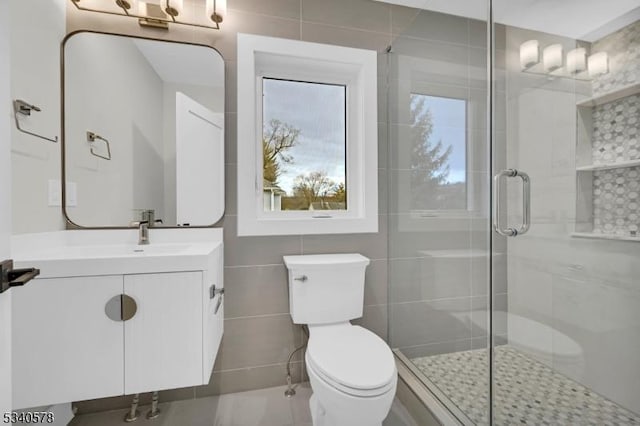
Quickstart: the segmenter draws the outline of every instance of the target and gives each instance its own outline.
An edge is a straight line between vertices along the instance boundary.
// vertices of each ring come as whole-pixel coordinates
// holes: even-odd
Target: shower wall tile
[[[622,29],[595,42],[592,45],[591,53],[603,52],[607,52],[609,56],[609,62],[610,72],[602,75],[593,80],[593,91],[594,95],[605,93],[639,82],[640,82],[640,20],[623,28]]]
[[[472,339],[463,339],[461,340],[456,340],[424,345],[410,346],[401,348],[403,354],[410,359],[421,357],[438,355],[448,353],[464,351],[472,349]]]
[[[640,95],[633,95],[617,101],[594,107],[592,114],[593,131],[592,136],[592,152],[594,164],[605,164],[640,159]]]
[[[472,260],[468,257],[441,258],[432,256],[425,256],[417,259],[389,259],[390,275],[390,285],[393,290],[391,295],[393,303],[419,301],[426,301],[450,298],[469,297],[472,279],[471,272]]]
[[[468,19],[462,17],[424,10],[414,14],[415,9],[394,6],[392,9],[392,25],[394,34],[402,35],[403,37],[407,37],[431,40],[464,45],[468,44]]]
[[[640,224],[640,167],[595,171],[593,175],[594,233],[609,234],[636,237],[640,236],[639,228]]]
[[[390,332],[391,347],[398,348],[444,342],[454,340],[471,339],[471,298],[460,298],[458,299],[450,299],[419,302],[397,303],[390,304],[390,322],[394,328]]]
[[[393,54],[392,66],[390,75],[391,79],[418,81],[425,80],[435,84],[455,85],[466,87],[468,83],[468,64],[469,48],[465,45],[458,45],[428,40],[419,39],[402,36],[398,36],[393,40],[392,47]]]

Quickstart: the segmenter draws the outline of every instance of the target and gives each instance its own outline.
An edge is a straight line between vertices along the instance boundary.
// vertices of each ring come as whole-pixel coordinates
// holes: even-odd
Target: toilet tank
[[[342,322],[361,317],[363,313],[365,274],[366,267],[370,262],[368,258],[356,253],[347,254],[328,254],[293,256],[284,256],[284,262],[288,270],[290,313],[294,323],[299,324],[322,324]]]

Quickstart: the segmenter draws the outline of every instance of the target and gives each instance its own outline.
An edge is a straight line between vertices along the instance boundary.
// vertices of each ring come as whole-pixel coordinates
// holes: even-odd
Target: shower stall
[[[640,425],[640,125],[640,4],[635,0],[541,2],[494,0],[470,2],[416,2],[434,7],[394,9],[392,45],[380,61],[386,72],[387,106],[386,112],[388,207],[388,334],[390,345],[410,373],[455,420],[462,424]]]

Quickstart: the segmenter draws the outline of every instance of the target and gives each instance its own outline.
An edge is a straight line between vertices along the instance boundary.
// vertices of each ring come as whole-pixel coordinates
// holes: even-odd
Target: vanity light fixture
[[[226,15],[227,5],[227,0],[199,0],[203,7],[195,6],[195,10],[191,13],[185,9],[183,0],[70,0],[80,10],[137,18],[140,26],[168,29],[170,23],[218,30]]]
[[[558,77],[585,80],[590,80],[595,77],[609,72],[609,61],[607,52],[600,52],[587,56],[587,49],[583,47],[577,47],[567,52],[565,59],[564,54],[564,49],[562,44],[557,43],[546,46],[542,50],[538,40],[533,39],[524,42],[520,45],[519,52],[520,66],[522,72],[541,75],[546,75],[552,78]]]

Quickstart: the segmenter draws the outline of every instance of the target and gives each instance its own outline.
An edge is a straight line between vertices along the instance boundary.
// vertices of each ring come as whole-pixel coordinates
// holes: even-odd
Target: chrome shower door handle
[[[506,169],[496,174],[493,179],[493,227],[496,232],[503,236],[513,237],[524,234],[530,229],[531,205],[530,177],[527,173],[513,169]],[[517,229],[511,227],[503,228],[501,222],[500,206],[502,205],[501,200],[501,183],[504,177],[516,177],[521,179],[523,191],[523,218],[521,226]]]

